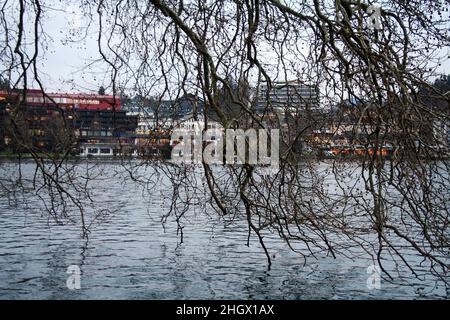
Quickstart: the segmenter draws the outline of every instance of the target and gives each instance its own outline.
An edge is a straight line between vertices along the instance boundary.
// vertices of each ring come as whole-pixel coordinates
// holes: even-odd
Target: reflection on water
[[[148,203],[144,203],[142,195],[133,188],[112,182],[98,186],[101,191],[98,199],[117,212],[94,226],[88,241],[81,238],[79,227],[74,225],[57,226],[48,221],[47,217],[20,205],[14,209],[10,208],[4,198],[0,198],[0,232],[2,236],[0,250],[0,298],[7,299],[166,299],[333,299],[351,298],[355,299],[390,298],[449,298],[448,294],[443,286],[432,281],[421,281],[407,274],[404,279],[393,284],[383,280],[381,290],[368,290],[366,282],[368,277],[367,268],[371,263],[366,259],[352,259],[321,257],[304,261],[275,237],[266,240],[274,258],[272,269],[268,272],[264,254],[255,239],[246,247],[247,231],[244,225],[227,225],[200,214],[193,215],[184,230],[184,243],[180,245],[175,222],[169,221],[164,231],[160,222],[162,201],[160,192],[149,195]],[[81,290],[70,290],[66,287],[67,267],[74,264],[81,266]]]

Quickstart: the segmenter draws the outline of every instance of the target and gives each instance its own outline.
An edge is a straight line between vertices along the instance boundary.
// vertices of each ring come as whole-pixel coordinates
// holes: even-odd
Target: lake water
[[[418,279],[407,272],[393,282],[382,279],[380,289],[367,289],[368,269],[372,261],[362,255],[359,259],[334,258],[323,256],[305,261],[275,236],[267,238],[268,246],[273,257],[272,269],[268,271],[266,258],[256,238],[251,238],[250,246],[246,246],[247,234],[245,222],[223,223],[213,213],[208,216],[200,212],[188,212],[184,230],[184,241],[181,245],[175,222],[170,218],[163,228],[160,217],[167,209],[163,196],[170,196],[170,189],[162,184],[152,192],[143,194],[132,182],[123,183],[124,178],[117,174],[110,174],[116,171],[115,165],[104,164],[108,177],[92,185],[96,202],[115,212],[94,223],[88,240],[82,238],[79,226],[75,224],[57,225],[42,209],[42,201],[32,196],[27,196],[25,201],[19,200],[16,207],[11,207],[5,196],[0,197],[0,299],[240,299],[397,299],[434,298],[449,299],[450,293],[440,282],[434,281],[433,277]],[[81,290],[69,290],[65,282],[69,276],[67,269],[72,264],[81,268]],[[23,171],[33,172],[34,164],[23,164]]]

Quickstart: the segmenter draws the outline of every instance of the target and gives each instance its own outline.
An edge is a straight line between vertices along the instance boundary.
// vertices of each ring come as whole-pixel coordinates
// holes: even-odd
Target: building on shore
[[[104,95],[57,93],[45,93],[40,90],[30,89],[26,91],[16,90],[10,92],[0,91],[0,114],[1,134],[3,142],[0,146],[12,152],[35,152],[64,153],[68,152],[74,155],[89,155],[89,150],[95,150],[92,145],[101,144],[104,152],[108,147],[111,154],[122,154],[124,149],[132,149],[134,140],[128,136],[133,133],[137,126],[137,117],[127,116],[125,111],[122,111],[119,97]],[[98,153],[92,153],[93,157]]]
[[[187,119],[196,117],[203,112],[204,108],[203,100],[194,95],[190,94],[186,94],[174,100],[166,100],[146,98],[139,96],[126,100],[122,108],[127,111],[127,115],[137,117],[138,121],[134,134],[136,150],[136,155],[145,158],[162,158],[166,159],[170,158],[171,150],[170,142],[173,129],[176,128]]]
[[[132,155],[134,152],[134,133],[138,124],[138,117],[127,115],[125,111],[99,110],[93,110],[79,109],[75,111],[73,126],[75,134],[80,146],[80,155],[83,156],[111,155],[115,156],[122,155]],[[98,147],[95,145],[101,145]]]
[[[321,113],[320,104],[319,89],[317,85],[309,84],[299,80],[291,80],[293,81],[274,82],[270,84],[264,82],[260,87],[255,108],[257,116],[266,128],[280,128],[283,139],[288,145],[292,145],[292,151],[300,154],[305,147],[304,138],[313,131],[317,121],[321,116],[316,115]]]
[[[274,82],[270,85],[263,83],[260,88],[256,110],[257,114],[269,114],[273,113],[284,116],[286,114],[294,115],[308,111],[314,111],[319,109],[319,91],[318,87],[298,80],[291,80],[293,81]]]

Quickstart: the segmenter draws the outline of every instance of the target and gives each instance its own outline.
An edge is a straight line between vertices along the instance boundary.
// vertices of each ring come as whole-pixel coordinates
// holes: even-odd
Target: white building
[[[317,87],[295,80],[291,81],[283,82],[274,82],[271,84],[270,91],[267,84],[262,84],[260,89],[257,110],[258,113],[278,113],[280,114],[286,112],[296,113],[308,109],[313,111],[319,109],[319,92]]]

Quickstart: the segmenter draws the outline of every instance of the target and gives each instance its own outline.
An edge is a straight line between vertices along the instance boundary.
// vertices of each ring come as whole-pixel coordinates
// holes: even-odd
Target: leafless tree
[[[264,236],[275,232],[304,258],[321,254],[352,256],[352,250],[356,245],[371,254],[388,276],[382,258],[386,257],[409,268],[412,273],[419,273],[406,257],[411,251],[423,257],[431,271],[448,284],[449,252],[449,209],[450,183],[447,142],[432,127],[437,123],[449,123],[449,96],[429,84],[439,63],[437,59],[450,44],[447,1],[425,0],[382,0],[372,3],[360,0],[313,0],[303,1],[255,0],[213,1],[153,0],[147,1],[96,0],[79,3],[88,22],[81,35],[93,29],[97,35],[98,50],[110,76],[109,88],[115,96],[123,92],[133,92],[154,100],[175,99],[189,93],[198,94],[205,104],[202,120],[208,123],[214,117],[226,128],[264,128],[268,123],[254,110],[261,101],[261,89],[265,85],[269,92],[275,83],[299,79],[320,89],[320,106],[332,107],[346,100],[363,101],[362,105],[351,112],[354,141],[371,151],[352,161],[336,158],[325,167],[313,157],[297,154],[294,144],[307,140],[314,122],[301,117],[289,127],[289,134],[283,134],[280,167],[274,176],[262,175],[256,165],[213,167],[203,162],[201,179],[197,177],[196,168],[188,165],[165,164],[155,160],[142,162],[137,166],[153,166],[172,181],[172,206],[162,219],[175,215],[182,233],[184,213],[194,205],[210,213],[212,208],[223,220],[236,219],[247,224],[249,235],[256,235],[271,265],[270,248],[265,245]],[[45,47],[46,35],[41,25],[45,10],[40,0],[21,0],[17,3],[6,0],[1,6],[1,27],[3,36],[0,49],[2,71],[15,87],[27,88],[31,79],[41,86],[37,62],[41,48]],[[58,163],[54,159],[50,168],[39,167],[50,188],[56,188],[62,197],[78,204],[78,198],[63,188]],[[445,105],[440,108],[424,103],[424,90]],[[253,89],[252,95],[235,88],[231,79],[247,84]],[[382,155],[382,151],[387,143],[396,151],[390,159]],[[263,99],[266,114],[276,113],[272,102]],[[145,186],[145,177],[134,177],[134,170],[128,168],[131,177]],[[283,128],[283,119],[275,117],[273,127]],[[44,161],[33,150],[29,150],[38,165]],[[31,34],[32,47],[24,42],[24,32]],[[237,112],[228,112],[225,104],[232,105]],[[315,122],[315,126],[325,126],[326,122]],[[16,105],[19,114],[23,105]],[[290,115],[287,107],[283,115]]]

